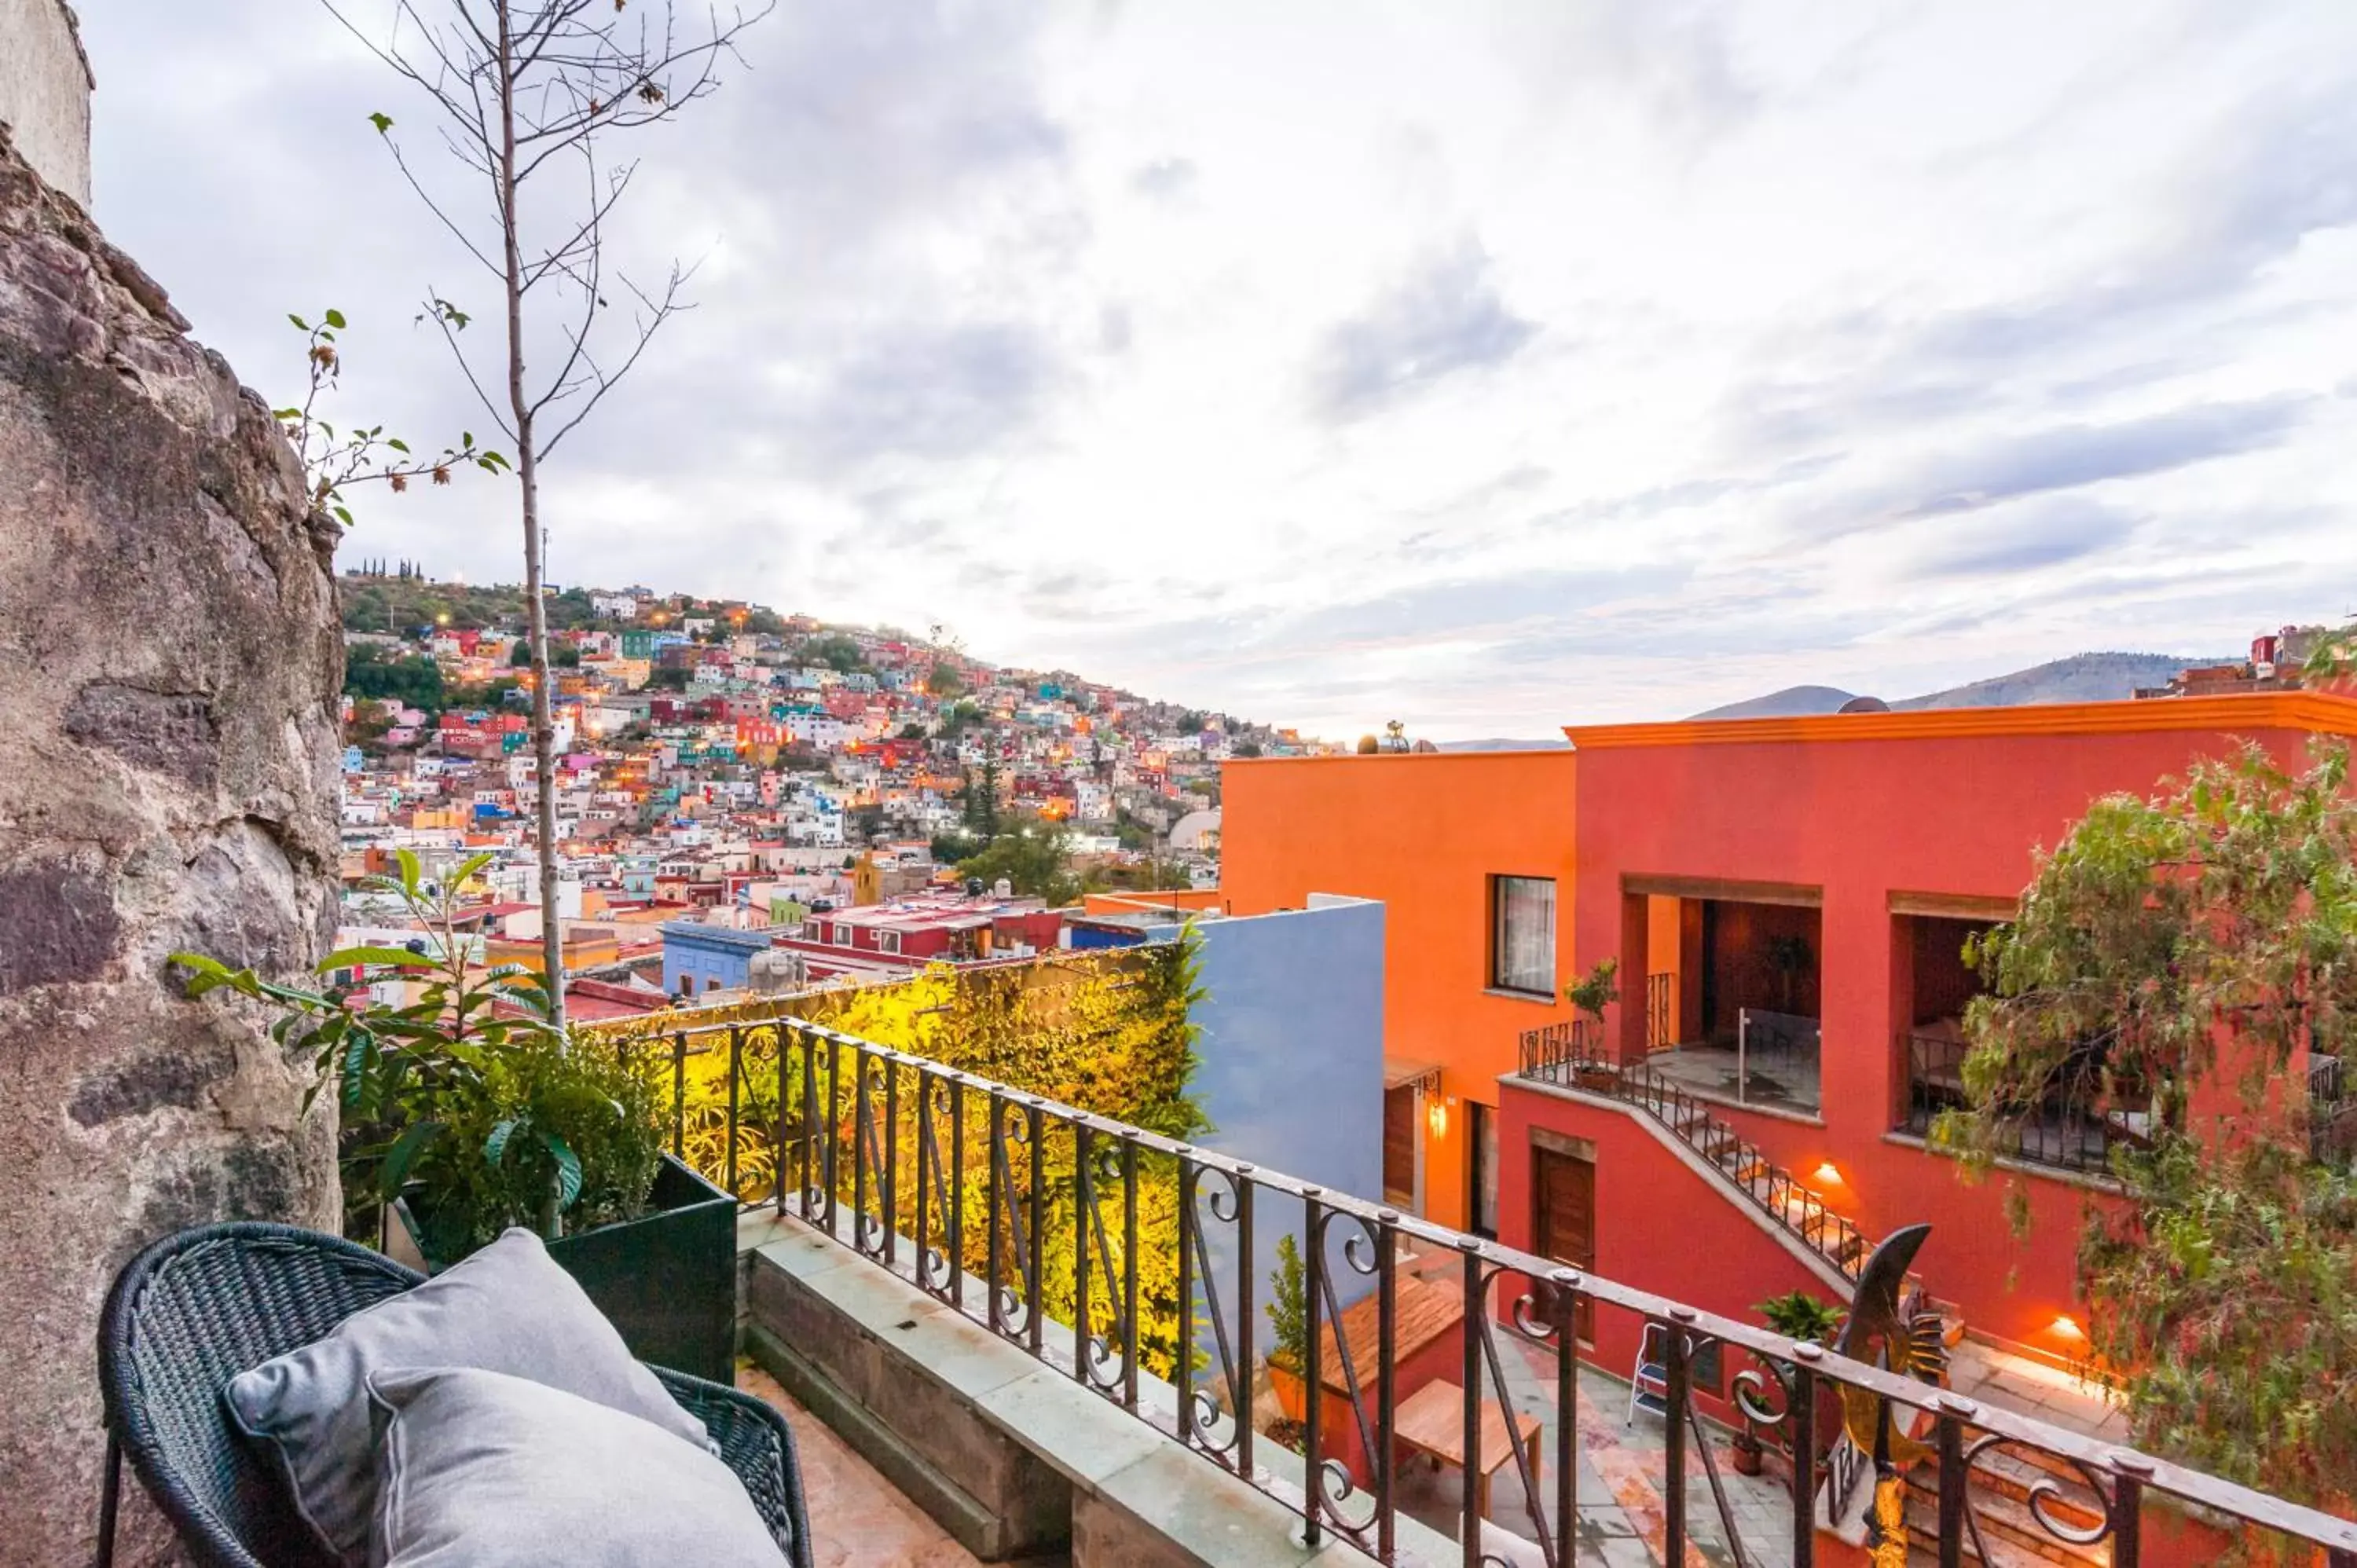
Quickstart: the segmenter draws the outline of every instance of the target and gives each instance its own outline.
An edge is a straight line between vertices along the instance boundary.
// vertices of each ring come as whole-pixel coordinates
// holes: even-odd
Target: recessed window
[[[878,945],[882,951],[890,954],[899,954],[901,950],[901,936],[899,932],[892,930],[886,930],[878,933]]]
[[[1497,989],[1552,998],[1555,991],[1555,885],[1552,879],[1499,875],[1491,878],[1491,986]]]
[[[853,928],[847,924],[837,923],[833,926],[833,940],[835,946],[848,947],[853,944]]]

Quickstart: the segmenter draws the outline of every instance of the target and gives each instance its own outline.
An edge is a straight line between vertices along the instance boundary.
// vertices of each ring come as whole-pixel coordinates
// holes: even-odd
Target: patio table
[[[1464,1390],[1453,1381],[1437,1379],[1415,1392],[1396,1412],[1394,1430],[1399,1444],[1461,1469],[1465,1466]],[[1487,1518],[1491,1479],[1496,1470],[1513,1457],[1502,1402],[1493,1398],[1482,1401],[1480,1429],[1480,1471],[1475,1483],[1476,1517]],[[1513,1414],[1515,1429],[1531,1450],[1534,1483],[1542,1478],[1544,1459],[1535,1444],[1542,1426],[1537,1416],[1517,1411]]]

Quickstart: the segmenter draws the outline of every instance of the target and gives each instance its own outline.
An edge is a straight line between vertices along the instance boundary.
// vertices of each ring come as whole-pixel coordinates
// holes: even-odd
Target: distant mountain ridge
[[[1893,710],[2027,705],[2040,703],[2129,700],[2137,688],[2164,685],[2183,668],[2239,661],[2238,656],[2190,657],[2116,651],[2083,653],[1930,693],[1888,701]],[[1835,713],[1857,694],[1826,685],[1800,685],[1692,714],[1697,720],[1806,715]]]

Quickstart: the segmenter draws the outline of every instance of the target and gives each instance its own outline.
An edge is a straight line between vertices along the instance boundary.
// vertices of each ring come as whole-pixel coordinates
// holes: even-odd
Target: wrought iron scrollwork
[[[1089,1118],[1074,1121],[1077,1233],[1074,1238],[1075,1376],[1083,1385],[1134,1405],[1136,1383],[1137,1240],[1137,1151],[1135,1137],[1101,1138]],[[1104,1208],[1104,1193],[1117,1187],[1121,1194],[1123,1220],[1119,1265]],[[1093,1293],[1102,1291],[1105,1310],[1100,1316]]]
[[[1469,1436],[1479,1431],[1477,1404],[1484,1398],[1484,1377],[1506,1416],[1503,1425],[1542,1558],[1556,1562],[1555,1530],[1546,1517],[1539,1484],[1534,1438],[1526,1438],[1516,1420],[1490,1315],[1483,1307],[1491,1284],[1508,1269],[1501,1263],[1485,1262],[1479,1240],[1469,1240],[1459,1244],[1464,1256],[1466,1348],[1464,1389],[1469,1409]],[[1478,1529],[1475,1477],[1482,1472],[1477,1444],[1470,1444],[1465,1457],[1465,1516],[1469,1529]],[[1518,1297],[1513,1311],[1518,1326],[1536,1320],[1530,1316],[1536,1304],[1526,1294]],[[1576,1407],[1559,1412],[1558,1420],[1568,1424],[1576,1420]]]
[[[1180,1257],[1180,1332],[1177,1360],[1179,1439],[1243,1477],[1252,1476],[1253,1427],[1250,1417],[1253,1272],[1249,1262],[1238,1272],[1235,1292],[1237,1331],[1232,1342],[1202,1217],[1203,1210],[1216,1222],[1235,1227],[1237,1257],[1252,1259],[1253,1187],[1248,1163],[1230,1168],[1182,1155],[1179,1178]],[[1224,1410],[1211,1387],[1198,1384],[1192,1362],[1198,1294],[1211,1321],[1217,1375],[1229,1399]],[[1206,1176],[1217,1180],[1206,1188]]]
[[[1389,1368],[1396,1357],[1392,1324],[1380,1318],[1372,1364],[1384,1374],[1377,1390],[1378,1408],[1371,1420],[1361,1369],[1367,1347],[1352,1348],[1332,1269],[1328,1264],[1333,1229],[1339,1220],[1352,1228],[1338,1248],[1344,1265],[1352,1273],[1383,1285],[1385,1271],[1393,1266],[1394,1241],[1388,1226],[1380,1227],[1356,1212],[1324,1206],[1312,1197],[1306,1212],[1305,1267],[1314,1300],[1308,1328],[1316,1345],[1308,1398],[1313,1411],[1321,1405],[1322,1368],[1314,1365],[1322,1356],[1319,1324],[1330,1326],[1347,1404],[1355,1425],[1360,1453],[1375,1461],[1383,1449],[1376,1434],[1388,1427]],[[1394,1506],[1391,1466],[1377,1462],[1374,1487],[1361,1488],[1346,1466],[1332,1459],[1319,1459],[1314,1425],[1308,1447],[1313,1460],[1307,1493],[1314,1522],[1329,1523],[1363,1549],[1372,1549],[1371,1536],[1388,1520]]]
[[[2067,1497],[2059,1479],[2041,1464],[2039,1476],[2021,1488],[2025,1509],[2039,1527],[2059,1542],[2079,1547],[2093,1546],[2113,1534],[2118,1521],[2118,1511],[2112,1491],[2093,1467],[2070,1455],[2050,1455],[2045,1463],[2064,1465],[2076,1472],[2094,1500],[2093,1507],[2083,1507]],[[2012,1440],[1999,1434],[1986,1434],[1964,1446],[1962,1466],[1968,1482],[1972,1469],[1996,1449],[2014,1444]],[[1983,1562],[1992,1561],[1982,1538],[1978,1514],[1967,1502],[1964,1515],[1974,1548]],[[2096,1516],[2091,1525],[2076,1522],[2059,1510],[2072,1510]]]
[[[855,1065],[855,1205],[852,1243],[862,1254],[888,1263],[891,1260],[896,1229],[892,1213],[893,1175],[888,1148],[892,1130],[896,1080],[889,1061],[861,1050]],[[888,1101],[880,1116],[877,1102],[879,1097]]]
[[[954,1305],[963,1305],[963,1199],[964,1184],[963,1082],[960,1076],[920,1069],[918,1079],[915,1121],[917,1175],[914,1272],[917,1284],[932,1296]],[[941,1122],[945,1119],[949,1124],[950,1155],[945,1163],[941,1142]]]
[[[1036,1197],[1041,1177],[1040,1151],[1035,1139],[1037,1109],[1022,1100],[994,1092],[991,1104],[989,1221],[989,1326],[1006,1338],[1036,1339],[1042,1326],[1037,1262],[1037,1202],[1027,1202],[1027,1193]],[[1017,1152],[1021,1151],[1025,1185],[1017,1187]],[[1016,1273],[1011,1281],[1006,1271],[1010,1262]],[[1002,1251],[1003,1240],[1012,1251]]]

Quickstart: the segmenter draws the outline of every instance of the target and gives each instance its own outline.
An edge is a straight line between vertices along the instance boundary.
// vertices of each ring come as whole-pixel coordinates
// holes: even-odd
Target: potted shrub
[[[195,996],[222,988],[279,1008],[275,1037],[311,1049],[317,1075],[305,1106],[332,1086],[344,1122],[340,1159],[350,1224],[392,1210],[385,1242],[431,1271],[448,1266],[515,1224],[535,1230],[641,1359],[726,1382],[732,1373],[735,1306],[735,1199],[665,1154],[653,1085],[603,1052],[576,1051],[547,1021],[547,996],[537,977],[515,965],[477,972],[450,894],[423,880],[415,855],[401,852],[398,875],[371,885],[403,900],[423,930],[406,948],[361,947],[335,951],[317,966],[321,989],[281,984],[197,954],[176,954]],[[489,861],[479,855],[453,869],[447,886],[462,885]]]
[[[1617,980],[1618,958],[1607,958],[1599,961],[1584,978],[1565,984],[1565,999],[1575,1008],[1578,1023],[1591,1029],[1599,1048],[1604,1032],[1604,1009],[1620,999]],[[1620,1087],[1620,1073],[1616,1061],[1601,1058],[1589,1058],[1584,1049],[1574,1064],[1574,1079],[1578,1087],[1609,1094]]]
[[[1275,1342],[1266,1359],[1271,1385],[1286,1420],[1296,1424],[1306,1421],[1307,1391],[1303,1377],[1308,1349],[1308,1319],[1304,1266],[1297,1240],[1286,1233],[1277,1242],[1277,1265],[1269,1275],[1273,1296],[1265,1309],[1275,1333]]]
[[[1756,1304],[1754,1308],[1772,1329],[1787,1337],[1802,1342],[1827,1343],[1838,1330],[1843,1317],[1841,1309],[1800,1289]],[[1757,1477],[1761,1471],[1764,1447],[1746,1417],[1733,1439],[1734,1466],[1739,1474]]]
[[[1753,1309],[1760,1314],[1767,1325],[1781,1336],[1799,1341],[1826,1345],[1838,1331],[1844,1317],[1842,1309],[1801,1289],[1758,1303]]]

